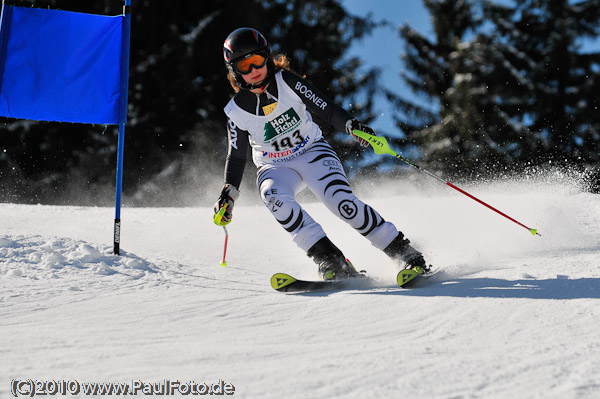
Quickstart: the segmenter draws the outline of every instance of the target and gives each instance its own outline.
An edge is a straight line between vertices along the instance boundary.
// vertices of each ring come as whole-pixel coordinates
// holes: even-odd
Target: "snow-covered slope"
[[[391,262],[343,222],[332,217],[321,204],[310,203],[305,206],[356,266],[367,270],[380,284],[376,288],[328,293],[289,295],[273,292],[268,281],[274,272],[287,272],[299,277],[316,278],[316,269],[263,207],[249,200],[239,200],[229,230],[228,267],[219,267],[225,234],[212,223],[212,207],[123,209],[122,257],[111,255],[113,209],[107,208],[57,207],[0,204],[0,398],[9,397],[13,379],[119,383],[175,381],[213,384],[221,380],[235,387],[234,398],[600,398],[600,268],[600,197],[558,184],[515,182],[467,188],[470,192],[518,220],[539,230],[543,237],[532,237],[527,231],[473,201],[446,188],[390,194],[384,190],[361,197],[398,226],[427,257],[431,263],[444,269],[425,286],[404,291],[394,285],[395,270]]]

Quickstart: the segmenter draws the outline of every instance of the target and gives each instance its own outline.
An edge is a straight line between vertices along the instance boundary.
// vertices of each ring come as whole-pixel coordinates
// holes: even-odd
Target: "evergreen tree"
[[[485,3],[486,16],[495,24],[497,32],[493,41],[505,51],[514,48],[528,59],[527,67],[518,70],[527,82],[528,93],[520,93],[524,99],[522,109],[513,110],[508,116],[528,125],[529,129],[539,140],[535,155],[546,160],[551,158],[557,161],[600,162],[600,116],[598,109],[600,96],[598,90],[600,79],[600,51],[586,54],[580,51],[583,39],[597,37],[600,32],[600,0],[591,0],[574,2],[565,0],[517,0],[514,7],[499,6],[490,2]],[[515,94],[512,89],[501,94],[504,98]]]
[[[406,25],[400,33],[407,43],[406,66],[408,72],[405,79],[414,91],[434,101],[439,107],[434,112],[413,102],[394,98],[411,119],[400,119],[399,126],[406,132],[409,139],[421,147],[423,160],[448,171],[493,172],[526,164],[554,161],[599,162],[599,141],[598,86],[600,70],[600,53],[582,54],[579,50],[583,38],[598,36],[600,23],[600,5],[598,0],[582,1],[572,4],[565,0],[518,0],[512,5],[500,5],[490,1],[472,3],[460,1],[424,1],[432,16],[436,40],[432,42]]]
[[[425,7],[431,12],[435,37],[431,40],[407,25],[401,27],[400,34],[406,44],[406,52],[403,57],[406,70],[403,74],[403,78],[415,93],[429,102],[425,106],[414,101],[400,98],[388,91],[388,96],[397,106],[401,113],[396,118],[399,126],[407,136],[406,145],[411,144],[417,145],[421,153],[421,159],[436,167],[446,167],[449,162],[457,162],[456,154],[466,151],[469,144],[462,137],[465,133],[470,134],[463,126],[461,119],[468,114],[456,113],[462,102],[456,95],[455,85],[462,80],[456,78],[462,63],[457,59],[464,37],[478,25],[478,20],[472,15],[473,3],[466,0],[457,1],[447,0],[425,0]]]

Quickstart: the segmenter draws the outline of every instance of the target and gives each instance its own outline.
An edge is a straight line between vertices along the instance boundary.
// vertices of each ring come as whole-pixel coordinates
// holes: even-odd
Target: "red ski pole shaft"
[[[220,261],[220,266],[224,267],[227,266],[226,255],[227,251],[228,239],[228,234],[227,230],[225,226],[223,226],[223,227],[225,234],[224,248],[223,253],[223,258],[221,263]]]
[[[513,222],[527,229],[532,235],[536,235],[541,236],[536,229],[530,228],[504,213],[467,192],[458,187],[423,168],[412,161],[398,154],[392,154],[397,158],[412,166],[421,171],[445,184],[463,194],[492,210],[508,219]]]
[[[494,211],[515,223],[525,228],[533,234],[531,235],[536,235],[541,236],[541,234],[537,233],[537,230],[528,227],[495,208],[465,191],[447,181],[446,180],[445,184],[460,192],[465,195],[481,204]]]
[[[515,223],[525,228],[533,235],[541,236],[536,229],[530,228],[521,223],[495,208],[477,198],[447,181],[423,168],[411,160],[402,156],[391,149],[385,138],[372,135],[359,130],[353,130],[353,133],[357,136],[367,140],[373,148],[376,154],[389,154],[399,159],[407,164],[449,186],[501,215]]]

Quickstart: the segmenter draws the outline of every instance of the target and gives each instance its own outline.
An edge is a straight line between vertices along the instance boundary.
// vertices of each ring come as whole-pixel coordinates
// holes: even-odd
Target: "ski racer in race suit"
[[[296,201],[294,196],[307,186],[323,203],[327,208],[402,266],[428,268],[422,254],[412,247],[392,223],[383,219],[377,211],[357,198],[352,191],[341,163],[336,153],[325,139],[319,127],[312,119],[313,114],[338,129],[351,135],[354,140],[367,147],[369,143],[351,133],[355,129],[375,134],[371,128],[355,119],[346,111],[331,101],[305,80],[290,70],[288,59],[283,55],[271,56],[266,38],[253,28],[239,28],[231,33],[224,42],[224,60],[229,71],[228,78],[236,93],[224,109],[228,119],[227,126],[229,145],[225,168],[225,183],[214,209],[216,214],[226,205],[220,225],[231,222],[234,203],[240,195],[239,190],[250,145],[254,163],[257,167],[257,184],[262,200],[275,218],[304,252],[317,263],[320,276],[325,280],[353,277],[358,274],[342,253],[328,238],[322,228]]]

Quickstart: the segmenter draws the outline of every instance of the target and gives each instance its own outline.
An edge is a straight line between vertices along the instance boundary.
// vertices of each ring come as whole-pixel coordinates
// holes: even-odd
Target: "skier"
[[[253,28],[240,28],[230,33],[224,43],[223,53],[230,84],[236,93],[224,109],[226,115],[229,146],[225,167],[225,183],[214,209],[216,215],[225,206],[222,220],[215,222],[223,226],[231,221],[233,207],[240,194],[239,190],[250,144],[254,163],[257,167],[257,184],[263,202],[283,228],[290,234],[298,247],[317,263],[320,276],[325,280],[341,279],[359,276],[358,272],[326,235],[322,228],[295,200],[295,196],[306,186],[334,213],[403,267],[412,268],[421,274],[429,270],[422,254],[411,246],[409,240],[390,222],[385,220],[371,207],[361,201],[353,194],[338,156],[322,135],[320,128],[312,119],[312,114],[350,135],[362,146],[369,146],[368,142],[354,135],[354,128],[375,135],[371,128],[355,119],[346,111],[332,102],[308,82],[291,71],[287,57],[281,53],[272,57],[266,38]]]

